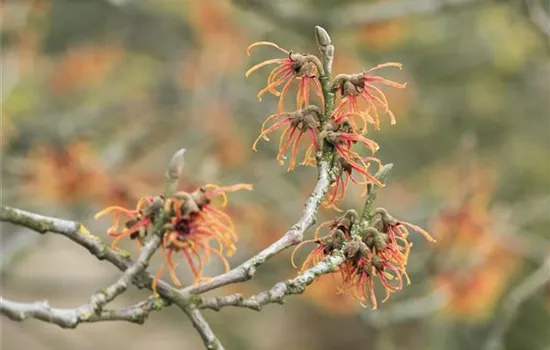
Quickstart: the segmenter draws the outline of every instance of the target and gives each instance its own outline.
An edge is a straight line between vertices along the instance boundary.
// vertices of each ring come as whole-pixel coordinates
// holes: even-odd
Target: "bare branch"
[[[200,335],[206,348],[210,350],[224,350],[224,348],[220,341],[215,336],[208,323],[204,318],[200,311],[193,306],[183,307],[180,306],[190,319],[194,327]]]
[[[376,312],[362,312],[359,317],[371,326],[378,328],[383,328],[396,323],[403,322],[426,317],[442,309],[449,304],[449,298],[446,292],[440,288],[435,290],[424,296],[396,303],[384,310],[379,310]]]
[[[106,260],[122,271],[129,269],[133,263],[128,254],[122,250],[116,251],[103,242],[97,237],[87,232],[81,223],[41,215],[10,207],[2,206],[0,209],[0,221],[8,222],[28,228],[43,234],[47,232],[56,233],[67,237],[77,244],[86,248],[89,252],[100,260]],[[167,283],[163,281],[159,281],[157,287],[159,294],[170,302],[175,303],[184,303],[185,299],[181,297],[178,290]],[[141,288],[145,287],[151,290],[152,275],[142,273],[141,276],[136,275],[134,283]]]
[[[126,291],[126,290],[133,279],[142,274],[146,269],[152,256],[160,246],[162,240],[160,236],[155,234],[151,238],[144,246],[139,257],[130,267],[125,270],[123,274],[116,282],[105,289],[93,295],[90,300],[90,304],[95,311],[99,311],[108,303],[113,300],[119,295]]]
[[[212,309],[216,311],[225,306],[232,306],[248,308],[258,311],[260,311],[264,305],[271,303],[283,304],[285,296],[304,293],[306,287],[311,284],[319,277],[326,274],[334,272],[345,260],[344,256],[340,253],[336,253],[326,258],[311,268],[305,271],[295,278],[275,284],[271,289],[246,298],[239,294],[235,294],[221,297],[201,297],[198,307],[205,309]]]
[[[489,0],[399,0],[368,2],[355,2],[349,5],[331,8],[330,16],[326,16],[326,9],[319,11],[313,11],[295,3],[286,7],[280,2],[265,0],[232,0],[237,4],[252,10],[286,28],[290,28],[298,33],[304,33],[317,23],[323,23],[328,29],[338,29],[376,23],[409,16],[435,13],[450,8],[462,6],[483,4]]]
[[[40,301],[32,303],[23,303],[10,301],[0,297],[0,312],[15,321],[23,321],[29,318],[32,318],[55,324],[63,328],[74,328],[81,323],[87,323],[107,321],[125,321],[139,324],[143,324],[152,310],[160,310],[158,299],[151,298],[147,300],[130,307],[117,310],[103,310],[98,313],[93,312],[89,304],[86,304],[76,308],[71,309],[51,308],[47,301]]]
[[[195,294],[200,294],[213,289],[229,284],[246,281],[253,277],[256,271],[256,268],[264,263],[270,258],[287,248],[300,243],[303,239],[303,234],[310,226],[314,224],[317,211],[330,185],[329,168],[329,163],[326,161],[320,161],[319,166],[318,181],[313,191],[306,202],[306,207],[297,223],[288,230],[285,235],[253,257],[226,273],[217,276],[209,281],[193,286],[189,286],[181,290],[182,295]]]
[[[77,222],[50,217],[45,216],[6,206],[0,207],[0,221],[9,222],[16,225],[22,226],[43,234],[48,232],[60,234],[67,237],[74,242],[86,248],[89,252],[100,260],[107,260],[120,269],[124,270],[130,266],[131,261],[128,254],[122,251],[117,252],[104,243],[97,237],[87,232],[83,225]]]
[[[345,7],[341,7],[337,10],[332,12],[329,20],[330,28],[338,28],[375,23],[408,16],[413,15],[434,13],[448,8],[473,4],[478,4],[488,0],[420,0],[416,1],[404,0],[395,0],[391,1],[380,1],[372,3],[359,2]]]
[[[60,234],[67,237],[76,243],[84,247],[100,260],[107,260],[125,273],[116,283],[92,296],[90,303],[74,309],[59,309],[49,307],[46,301],[28,304],[11,302],[1,298],[0,313],[5,314],[13,320],[22,321],[28,318],[34,318],[59,325],[64,328],[73,328],[83,322],[92,322],[122,320],[143,324],[150,310],[158,310],[172,303],[176,304],[187,313],[209,349],[224,350],[210,329],[208,325],[197,310],[191,310],[192,304],[186,296],[166,282],[159,280],[157,286],[157,291],[163,299],[152,298],[128,308],[117,310],[100,310],[104,305],[126,290],[128,284],[132,282],[141,288],[145,287],[151,289],[153,276],[144,272],[149,260],[160,244],[162,238],[155,234],[151,240],[146,243],[136,264],[124,252],[113,250],[97,237],[90,234],[80,223],[36,214],[13,208],[2,206],[0,210],[0,221],[4,221],[29,228],[40,233],[50,232]]]
[[[534,0],[525,0],[530,19],[537,27],[541,32],[550,37],[550,16],[544,9],[538,1]]]
[[[550,281],[550,254],[541,266],[510,292],[503,302],[503,309],[494,326],[490,333],[484,348],[487,350],[499,350],[503,348],[502,340],[507,330],[514,319],[521,304],[531,297],[534,293]]]
[[[32,317],[57,324],[62,327],[73,328],[80,322],[90,320],[101,320],[106,317],[110,320],[114,320],[121,315],[126,316],[133,314],[125,312],[119,315],[116,311],[110,311],[104,314],[101,311],[104,306],[126,290],[133,279],[145,271],[151,258],[160,245],[161,237],[155,235],[147,242],[136,262],[132,263],[124,259],[124,274],[112,285],[92,295],[89,303],[74,309],[58,309],[50,308],[47,302],[40,302],[29,304],[19,303],[2,300],[3,304],[0,311],[13,319],[23,320],[28,317]],[[97,245],[102,244],[99,239],[88,233],[81,224],[64,220],[50,218],[12,208],[2,207],[0,213],[1,220],[22,225],[42,233],[50,231],[64,234],[76,242],[88,248],[92,254],[99,251],[104,251],[105,247],[98,249]],[[104,254],[110,254],[111,259],[119,265],[121,257],[109,248]]]

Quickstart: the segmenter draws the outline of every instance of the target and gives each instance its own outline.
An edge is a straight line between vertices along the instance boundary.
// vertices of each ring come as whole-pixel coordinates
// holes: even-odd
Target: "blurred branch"
[[[240,294],[218,297],[204,297],[199,300],[198,307],[212,309],[217,311],[223,307],[230,306],[249,308],[253,310],[260,311],[265,304],[274,303],[284,304],[284,296],[303,293],[307,287],[315,281],[318,277],[335,271],[345,260],[343,254],[337,254],[328,257],[313,267],[305,271],[295,278],[275,284],[271,289],[246,298]]]
[[[233,0],[234,3],[243,7],[252,10],[286,28],[291,28],[298,32],[308,31],[317,23],[321,23],[329,29],[338,29],[381,22],[403,17],[414,15],[435,13],[450,8],[483,3],[489,0],[419,0],[415,1],[405,0],[399,0],[371,2],[358,2],[344,6],[339,5],[334,8],[330,9],[330,16],[326,15],[327,8],[315,12],[300,6],[295,3],[288,3],[264,0]]]
[[[280,1],[258,0],[233,0],[234,4],[248,11],[252,10],[253,11],[285,28],[289,28],[299,33],[309,33],[314,23],[319,23],[317,16],[311,14],[311,10],[306,10],[303,8],[295,8],[300,5],[296,2],[288,3],[290,2],[285,3]]]
[[[300,243],[303,239],[303,234],[310,226],[314,224],[317,211],[330,185],[329,170],[329,162],[322,160],[319,164],[318,181],[313,191],[306,202],[306,207],[297,223],[288,230],[285,235],[253,257],[226,273],[217,276],[206,282],[200,283],[194,286],[189,286],[181,290],[182,295],[195,294],[200,294],[213,289],[229,284],[246,281],[252,278],[256,272],[256,268],[264,263],[273,256],[287,248]]]
[[[376,312],[363,312],[360,314],[360,318],[372,326],[378,328],[383,328],[391,324],[417,319],[429,316],[445,307],[449,302],[447,295],[442,289],[436,289],[427,295],[393,304],[392,306]]]
[[[515,288],[514,288],[504,300],[501,312],[497,317],[494,325],[489,335],[484,348],[487,350],[499,350],[503,348],[502,340],[505,334],[515,317],[521,304],[527,300],[542,287],[550,281],[550,255],[548,255],[544,263]]]
[[[545,10],[540,3],[536,0],[525,0],[525,5],[526,3],[528,13],[531,20],[540,31],[545,35],[550,37],[550,16]]]
[[[415,1],[405,0],[394,0],[390,1],[379,1],[375,3],[358,2],[344,7],[339,7],[338,10],[332,11],[329,20],[331,28],[349,27],[386,21],[407,16],[413,15],[435,13],[447,9],[455,7],[485,2],[488,0],[419,0]]]

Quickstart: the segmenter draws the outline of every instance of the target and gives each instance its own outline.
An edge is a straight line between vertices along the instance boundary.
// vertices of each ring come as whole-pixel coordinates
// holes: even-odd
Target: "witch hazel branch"
[[[258,92],[258,100],[268,93],[278,98],[278,111],[266,119],[253,146],[257,151],[261,141],[268,142],[271,135],[280,131],[277,161],[282,165],[288,162],[288,171],[295,169],[300,148],[305,149],[300,166],[317,167],[317,181],[297,222],[279,239],[232,270],[227,259],[238,249],[238,230],[225,209],[228,193],[253,189],[249,184],[216,185],[206,184],[192,191],[178,191],[178,181],[184,168],[184,150],[177,151],[167,167],[165,190],[162,194],[142,196],[134,208],[108,207],[97,214],[95,218],[110,217],[113,221],[106,234],[113,240],[108,246],[79,223],[50,217],[2,206],[0,219],[42,233],[55,233],[63,235],[85,248],[99,259],[108,261],[123,272],[118,280],[90,297],[89,302],[72,309],[53,308],[46,302],[15,302],[0,297],[0,312],[16,322],[32,318],[72,329],[81,323],[111,321],[145,322],[149,313],[173,305],[178,307],[186,314],[201,337],[207,349],[225,349],[201,314],[201,310],[233,306],[259,310],[269,303],[283,303],[286,296],[300,294],[318,279],[330,275],[334,281],[334,292],[350,294],[366,307],[377,308],[379,304],[375,285],[380,284],[385,292],[384,301],[410,283],[406,269],[412,245],[408,238],[414,231],[430,242],[436,241],[420,227],[393,217],[387,209],[374,207],[377,192],[384,186],[392,164],[384,164],[375,155],[380,146],[369,137],[369,126],[379,131],[386,115],[390,124],[397,123],[383,90],[387,87],[401,89],[407,85],[378,76],[377,71],[387,68],[402,68],[401,64],[394,62],[384,63],[357,73],[332,75],[332,64],[335,51],[329,36],[323,28],[315,27],[320,56],[285,49],[274,43],[262,41],[250,45],[246,52],[250,55],[261,48],[274,50],[278,56],[256,64],[246,72],[246,77],[266,67],[272,67],[265,87]],[[283,250],[295,246],[290,263],[297,268],[294,257],[297,250],[308,245],[314,246],[300,265],[297,277],[276,284],[269,290],[250,297],[238,294],[203,297],[202,293],[253,278],[258,268]],[[130,284],[150,290],[150,297],[136,304],[122,309],[109,309],[108,304],[124,293]],[[358,188],[366,200],[360,211],[351,209],[344,212],[338,207],[352,186]],[[315,224],[319,207],[331,208],[336,212],[334,218],[318,225],[311,237],[306,237],[308,229]],[[226,272],[212,277],[204,275],[204,268],[213,258],[222,261]],[[136,242],[139,254],[135,260],[116,246],[122,239]],[[149,262],[156,253],[163,257],[163,265],[153,273],[148,272]],[[190,280],[180,280],[177,271],[186,265],[194,277]],[[295,102],[289,103],[289,92],[294,85],[297,90]],[[167,273],[169,282],[163,278]]]

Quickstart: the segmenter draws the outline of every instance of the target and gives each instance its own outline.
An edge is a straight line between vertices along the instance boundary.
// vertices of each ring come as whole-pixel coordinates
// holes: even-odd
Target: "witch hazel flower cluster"
[[[327,73],[327,66],[315,55],[296,52],[284,49],[274,43],[262,41],[252,44],[247,51],[260,46],[274,47],[282,53],[281,57],[266,60],[255,65],[245,73],[247,77],[258,69],[268,66],[275,66],[268,75],[267,84],[258,94],[259,101],[267,92],[279,98],[277,113],[268,117],[261,126],[260,134],[252,146],[255,151],[260,141],[269,141],[269,135],[280,129],[279,150],[276,157],[281,165],[288,159],[288,171],[295,169],[301,143],[306,151],[300,165],[315,166],[321,161],[330,161],[332,174],[331,185],[322,206],[340,211],[338,204],[344,199],[350,183],[360,187],[367,199],[361,216],[354,210],[348,210],[343,215],[319,225],[312,239],[301,242],[292,253],[292,265],[296,267],[294,257],[297,250],[305,244],[312,243],[316,245],[303,262],[300,272],[306,271],[336,252],[344,255],[345,260],[332,275],[336,285],[337,293],[347,293],[358,299],[365,307],[369,302],[373,309],[378,305],[375,289],[375,281],[381,284],[386,293],[384,300],[410,282],[406,268],[412,244],[409,240],[410,230],[418,232],[430,242],[436,242],[427,232],[418,226],[395,219],[383,208],[374,209],[372,205],[377,189],[385,186],[379,175],[383,168],[382,163],[375,155],[379,148],[378,144],[367,136],[370,124],[376,130],[380,129],[382,116],[387,116],[391,125],[397,122],[382,88],[387,87],[402,89],[406,87],[406,83],[396,82],[377,75],[377,71],[386,68],[402,69],[402,64],[395,62],[384,63],[355,74],[338,74],[333,80]],[[289,109],[290,104],[285,100],[293,81],[297,81],[296,104]],[[329,233],[323,237],[318,237],[322,227],[329,227]],[[319,105],[311,104],[311,95],[316,95]],[[362,146],[358,151],[354,145]]]
[[[176,286],[182,285],[176,274],[176,268],[179,263],[175,261],[177,254],[193,273],[193,284],[209,279],[203,275],[203,267],[209,263],[212,255],[216,257],[223,263],[225,270],[229,271],[230,267],[226,257],[232,256],[236,249],[237,237],[232,219],[223,209],[227,204],[227,193],[240,190],[252,190],[252,186],[247,184],[240,184],[224,187],[212,184],[208,184],[199,188],[192,192],[179,191],[167,198],[162,195],[144,197],[139,200],[135,209],[128,209],[117,206],[108,207],[95,215],[96,219],[108,215],[113,215],[113,222],[107,233],[113,240],[111,247],[115,248],[120,240],[126,238],[136,241],[139,251],[148,237],[155,230],[154,225],[161,225],[163,234],[161,248],[164,261],[155,275],[152,286],[153,292],[157,295],[156,285],[166,269],[171,279]],[[212,204],[212,198],[221,197],[222,202],[219,208]],[[125,223],[120,226],[121,218]]]

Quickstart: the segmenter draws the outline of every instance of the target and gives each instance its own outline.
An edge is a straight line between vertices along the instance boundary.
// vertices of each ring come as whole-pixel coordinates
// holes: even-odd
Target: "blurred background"
[[[550,272],[540,269],[550,251],[550,36],[549,3],[532,0],[382,0],[370,1],[348,0],[193,0],[5,0],[1,2],[2,74],[1,148],[2,152],[2,204],[83,222],[92,232],[106,239],[107,220],[93,221],[93,214],[109,204],[133,206],[137,198],[162,191],[164,168],[174,151],[184,146],[188,151],[183,190],[212,182],[223,184],[252,183],[256,191],[231,194],[229,209],[240,234],[237,254],[229,260],[234,267],[278,238],[295,222],[316,178],[316,169],[299,167],[290,174],[275,161],[278,142],[261,142],[257,153],[250,149],[264,118],[276,111],[276,97],[268,96],[259,104],[255,93],[265,85],[268,69],[244,78],[245,69],[262,60],[279,55],[271,48],[257,49],[249,58],[244,51],[250,43],[266,39],[293,51],[317,53],[313,25],[322,25],[329,31],[336,47],[334,73],[353,73],[390,60],[404,63],[403,72],[385,71],[380,74],[409,84],[406,90],[385,90],[398,123],[393,127],[384,118],[381,131],[369,130],[369,136],[380,144],[379,159],[395,165],[386,188],[381,191],[378,202],[396,217],[426,227],[440,242],[432,246],[416,235],[409,268],[412,284],[373,311],[361,308],[357,302],[337,294],[329,276],[313,284],[304,295],[288,298],[285,306],[269,305],[260,313],[238,308],[203,312],[227,349],[358,349],[381,350],[414,349],[491,349],[495,343],[508,350],[550,350]],[[86,302],[91,293],[115,280],[118,271],[62,237],[43,235],[2,223],[1,266],[2,296],[19,301],[48,300],[55,307],[73,307]],[[144,327],[123,323],[84,324],[71,331],[33,320],[17,324],[2,317],[2,349],[202,349],[201,340],[181,311],[171,308],[152,314]],[[215,294],[258,292],[296,274],[285,251],[260,269],[253,281],[217,290]],[[362,208],[361,188],[350,189],[342,208]],[[122,306],[147,297],[148,292],[133,290],[115,304]],[[209,265],[207,275],[221,273],[222,265]],[[191,281],[188,270],[180,268],[182,281]],[[337,213],[325,209],[323,219],[331,219]],[[133,243],[121,246],[135,253]]]

